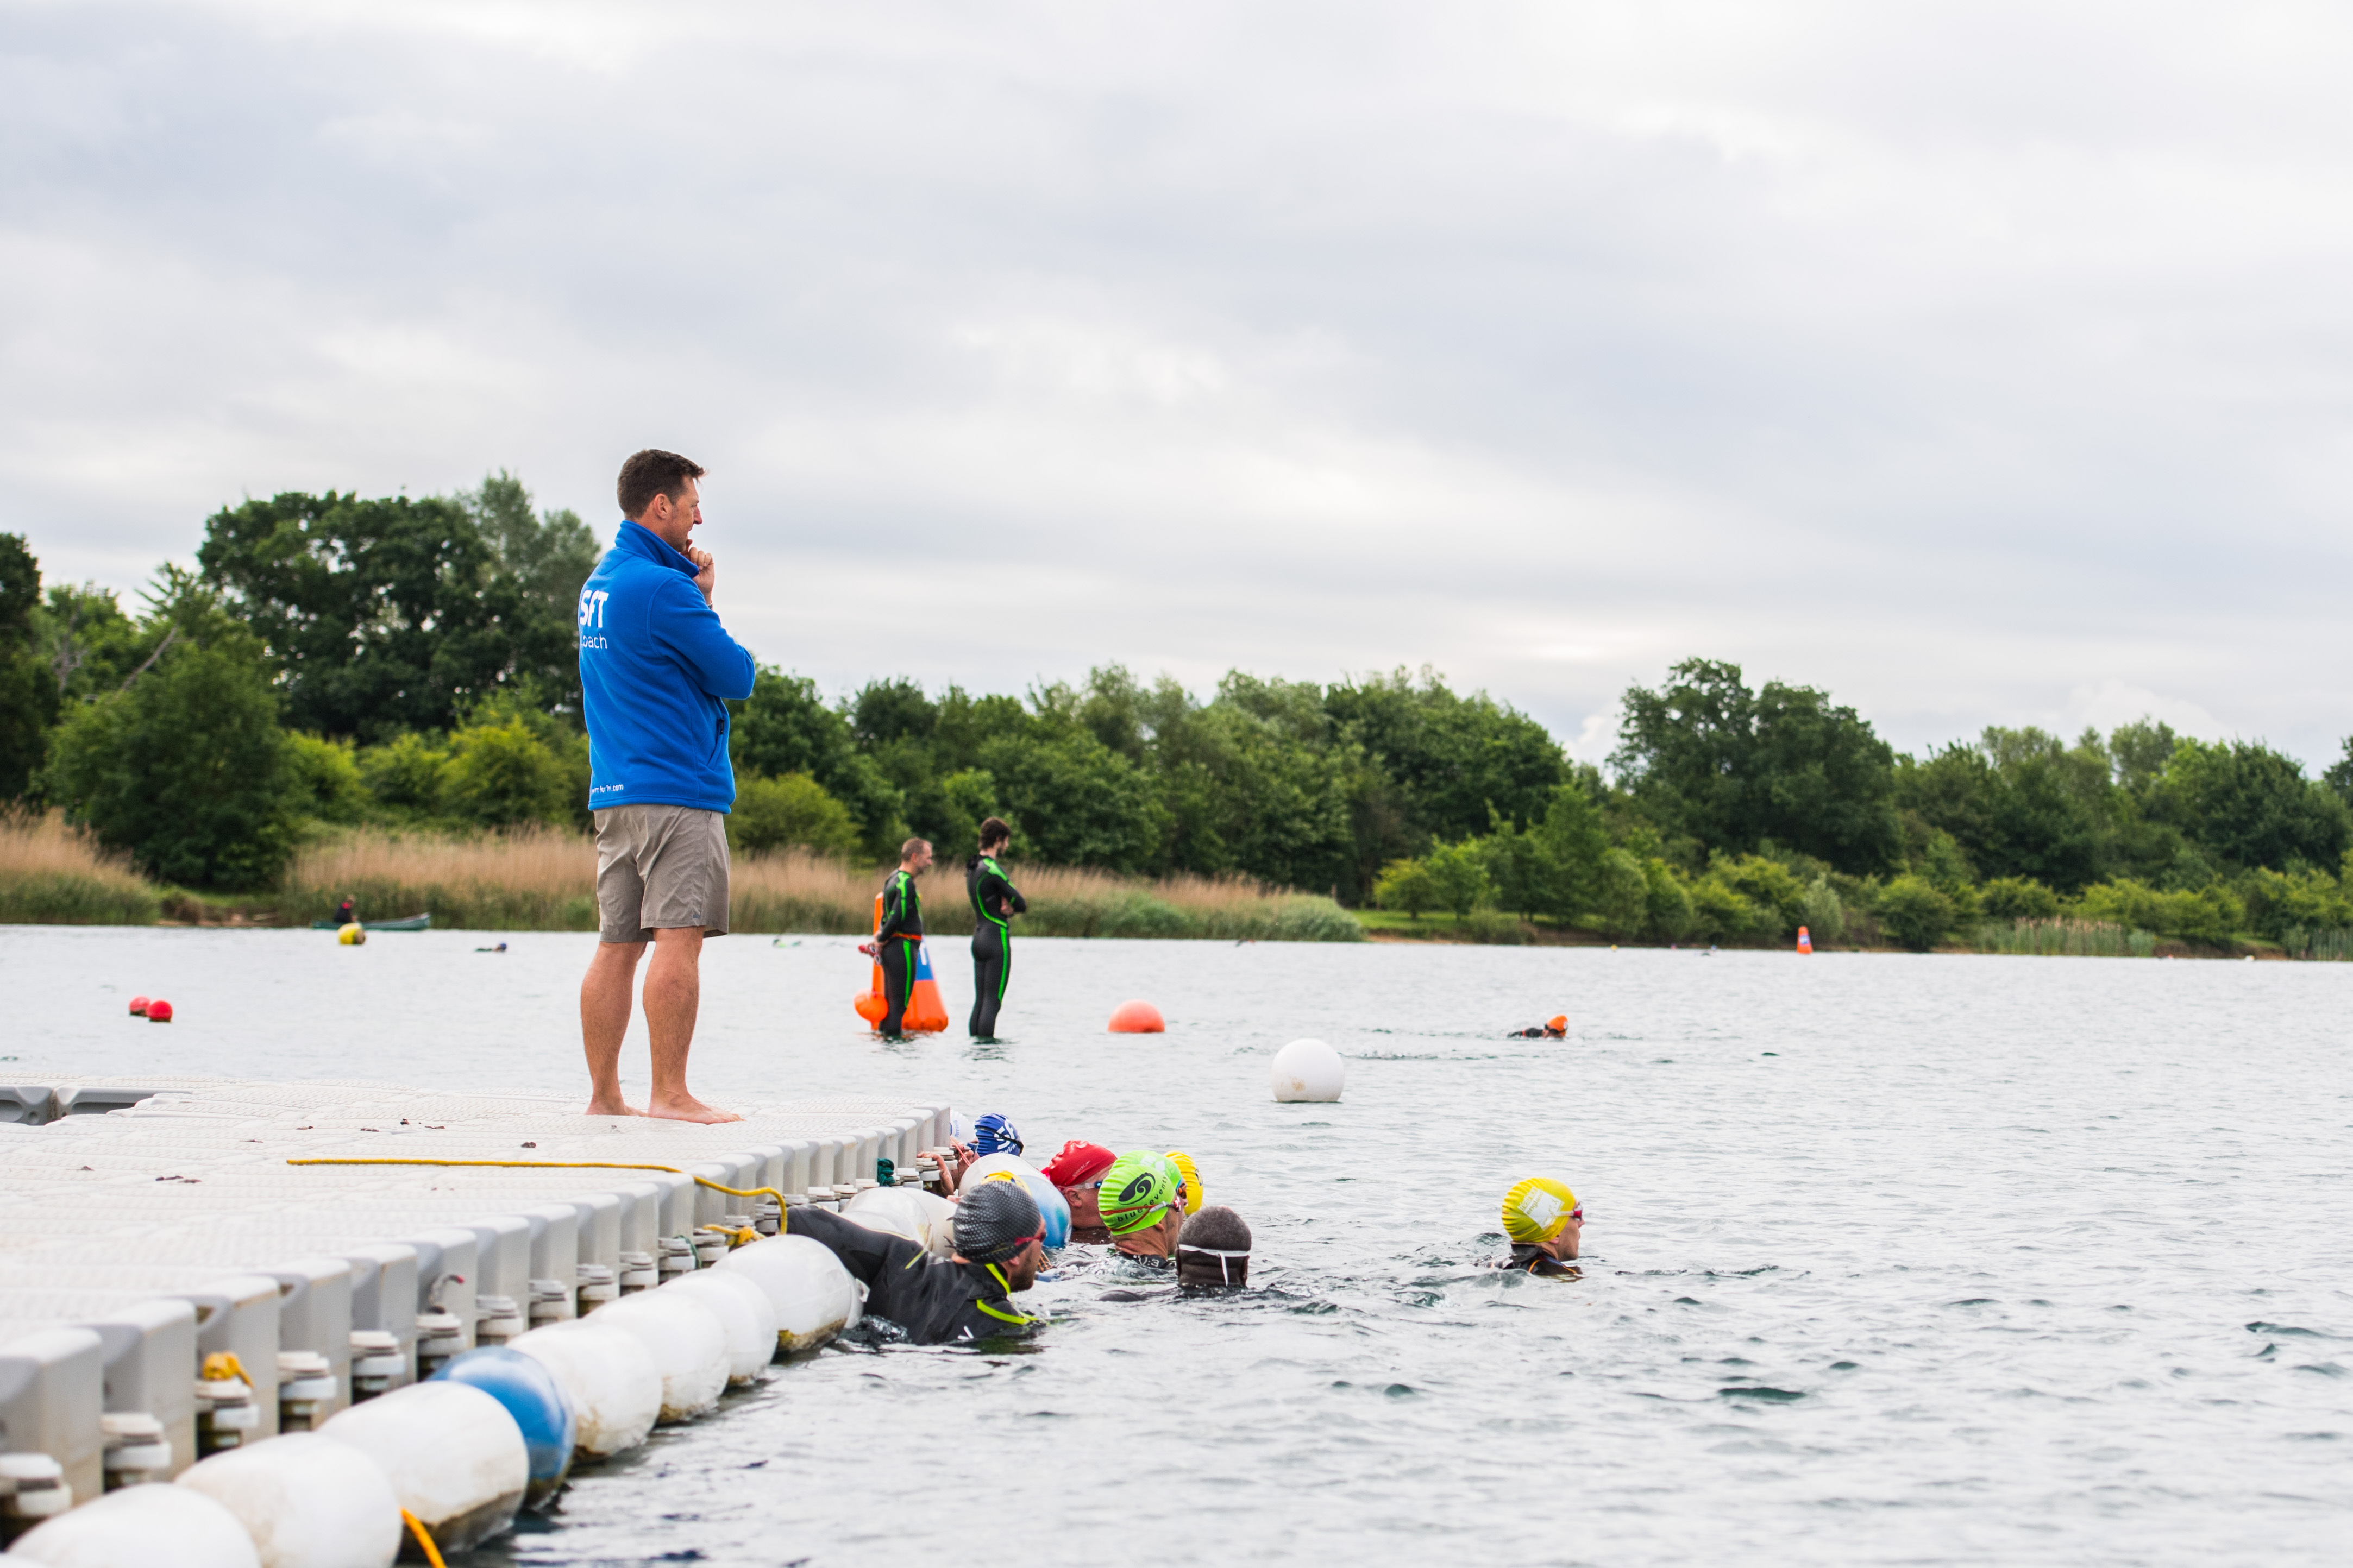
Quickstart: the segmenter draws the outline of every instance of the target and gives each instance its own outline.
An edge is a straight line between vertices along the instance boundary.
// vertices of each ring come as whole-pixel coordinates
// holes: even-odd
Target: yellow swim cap
[[[1185,1213],[1189,1215],[1198,1212],[1204,1202],[1201,1179],[1195,1163],[1187,1153],[1180,1151],[1171,1151],[1165,1156],[1177,1167],[1182,1178],[1186,1195],[1184,1206]]]
[[[1507,1236],[1514,1243],[1532,1244],[1550,1241],[1558,1235],[1577,1205],[1576,1195],[1566,1184],[1548,1177],[1534,1177],[1522,1180],[1509,1190],[1502,1206],[1502,1221]]]

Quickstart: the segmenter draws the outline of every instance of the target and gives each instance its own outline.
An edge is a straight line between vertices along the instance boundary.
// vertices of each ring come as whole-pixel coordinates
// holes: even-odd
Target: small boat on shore
[[[364,930],[370,931],[421,931],[430,930],[432,918],[427,912],[398,920],[361,921]],[[314,921],[311,929],[322,931],[338,931],[345,922],[331,918]]]

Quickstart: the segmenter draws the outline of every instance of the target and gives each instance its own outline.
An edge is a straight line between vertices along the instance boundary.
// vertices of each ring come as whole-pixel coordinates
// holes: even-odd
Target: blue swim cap
[[[978,1117],[974,1125],[973,1147],[976,1154],[983,1156],[1002,1152],[1018,1155],[1023,1152],[1023,1142],[1014,1126],[1001,1114],[990,1113]]]

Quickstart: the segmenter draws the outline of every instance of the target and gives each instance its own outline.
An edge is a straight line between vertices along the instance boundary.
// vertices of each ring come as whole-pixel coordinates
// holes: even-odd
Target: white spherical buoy
[[[632,1295],[599,1308],[591,1317],[596,1325],[629,1333],[637,1338],[652,1357],[662,1380],[660,1420],[670,1423],[696,1418],[715,1407],[728,1382],[729,1357],[727,1333],[716,1313],[702,1300],[664,1289]]]
[[[1330,1102],[1341,1100],[1345,1072],[1343,1058],[1324,1041],[1310,1038],[1292,1041],[1275,1055],[1272,1064],[1273,1099],[1279,1102]]]
[[[860,1299],[856,1283],[828,1247],[811,1237],[786,1234],[733,1250],[715,1268],[745,1275],[766,1292],[776,1310],[779,1344],[786,1351],[804,1351],[818,1346],[859,1321]]]
[[[359,1448],[316,1433],[299,1432],[216,1454],[185,1471],[175,1484],[199,1492],[229,1509],[253,1540],[261,1568],[390,1568],[401,1548],[405,1532],[398,1501],[385,1473]]]
[[[662,1378],[652,1357],[635,1336],[591,1318],[532,1331],[510,1342],[510,1348],[534,1358],[549,1370],[573,1406],[576,1419],[576,1451],[594,1458],[608,1458],[643,1444],[661,1414]]]
[[[913,1187],[875,1187],[858,1194],[841,1211],[842,1217],[874,1230],[912,1240],[944,1258],[953,1252],[949,1224],[956,1206],[951,1201]],[[967,1181],[977,1178],[978,1164],[966,1176]],[[1010,1156],[990,1156],[990,1160],[1010,1160]]]
[[[261,1568],[253,1542],[235,1513],[202,1492],[172,1485],[148,1484],[126,1487],[46,1521],[16,1540],[5,1556],[9,1563],[40,1563],[51,1568]]]
[[[388,1479],[399,1506],[421,1521],[445,1554],[463,1551],[508,1529],[522,1503],[529,1479],[529,1457],[522,1431],[504,1405],[489,1393],[456,1381],[432,1381],[401,1389],[339,1413],[320,1428],[322,1436],[349,1445],[371,1459]]]
[[[775,1310],[765,1290],[745,1277],[714,1268],[701,1269],[681,1276],[660,1289],[666,1291],[684,1291],[711,1310],[721,1321],[726,1339],[729,1363],[728,1380],[733,1384],[750,1384],[774,1359],[778,1347]]]

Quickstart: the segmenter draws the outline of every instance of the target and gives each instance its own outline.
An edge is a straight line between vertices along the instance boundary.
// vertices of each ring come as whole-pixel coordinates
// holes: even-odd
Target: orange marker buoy
[[[152,1022],[167,1023],[172,1020],[174,1013],[172,1005],[166,1000],[156,998],[148,1002],[144,1016]]]
[[[1810,954],[1813,952],[1809,929],[1801,925],[1799,930],[1797,939],[1797,952],[1801,954]]]
[[[1166,1031],[1165,1020],[1158,1009],[1147,1002],[1140,1000],[1130,1000],[1119,1005],[1111,1016],[1108,1025],[1109,1032],[1132,1034],[1162,1033]]]
[[[132,998],[129,1004],[129,1015],[134,1016],[144,1016],[150,1004],[150,999],[142,994]]]

